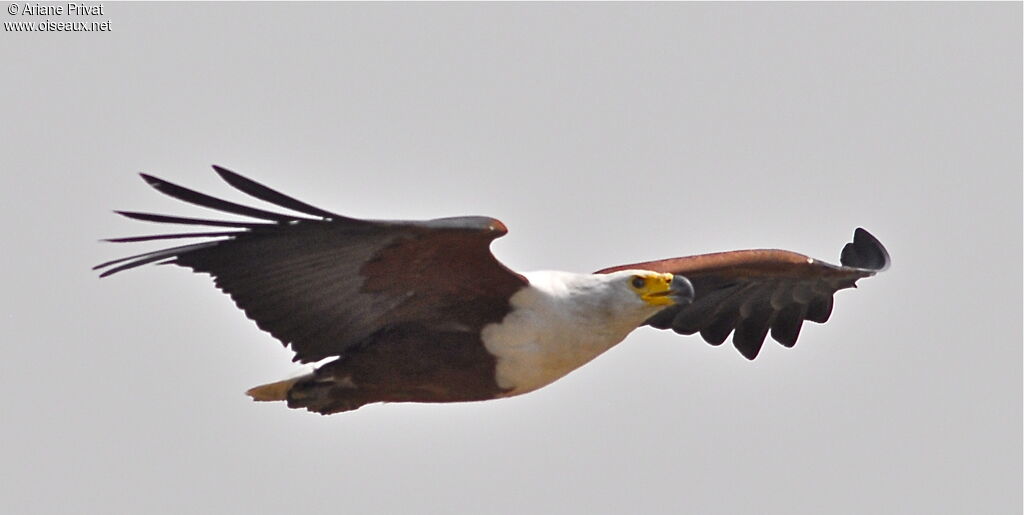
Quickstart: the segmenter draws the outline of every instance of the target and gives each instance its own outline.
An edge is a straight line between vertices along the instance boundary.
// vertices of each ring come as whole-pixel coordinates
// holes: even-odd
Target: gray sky
[[[1019,513],[1021,509],[1022,333],[1021,4],[323,4],[107,4],[103,15],[91,17],[3,15],[3,21],[111,21],[110,33],[0,33],[3,111],[0,134],[3,177],[5,342],[0,377],[5,397],[0,436],[0,505],[8,513],[776,513]],[[769,342],[755,363],[694,338],[644,328],[599,359],[547,388],[515,399],[452,405],[375,405],[330,418],[247,401],[244,389],[291,374],[290,353],[250,322],[203,277],[172,267],[148,268],[98,281],[89,266],[151,247],[98,244],[97,238],[156,232],[153,226],[116,218],[111,208],[207,215],[149,190],[134,173],[144,171],[218,195],[229,192],[208,167],[218,163],[324,208],[362,217],[411,219],[478,213],[501,218],[512,230],[493,249],[511,268],[583,271],[643,260],[739,248],[785,248],[834,262],[855,227],[864,225],[886,244],[895,262],[891,270],[838,295],[831,322],[807,326],[794,350]]]

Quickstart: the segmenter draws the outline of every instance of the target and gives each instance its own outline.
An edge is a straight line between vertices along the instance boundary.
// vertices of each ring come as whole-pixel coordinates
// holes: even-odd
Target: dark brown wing
[[[596,273],[608,273],[620,270],[636,269],[683,275],[691,281],[695,290],[695,299],[690,305],[669,307],[648,320],[647,324],[660,329],[671,329],[678,333],[690,335],[699,332],[708,343],[720,346],[732,332],[734,346],[748,359],[755,359],[769,331],[775,340],[788,347],[794,346],[804,320],[820,323],[827,321],[832,311],[834,292],[855,286],[857,280],[887,269],[891,260],[882,244],[865,230],[858,227],[854,234],[854,240],[843,248],[840,267],[796,253],[782,250],[748,250],[718,253],[631,264],[601,270]]]
[[[263,221],[237,222],[176,217],[132,212],[118,212],[127,217],[151,222],[214,226],[230,230],[111,239],[118,242],[200,237],[216,239],[147,253],[103,263],[94,269],[105,269],[102,276],[154,262],[184,266],[212,276],[218,288],[227,293],[252,321],[296,351],[295,361],[310,362],[341,355],[369,340],[385,327],[404,326],[424,331],[479,331],[485,324],[502,320],[507,311],[509,297],[527,281],[498,262],[489,251],[490,242],[508,232],[500,221],[484,217],[461,217],[418,222],[361,220],[340,216],[309,205],[222,168],[213,167],[226,182],[249,195],[312,217],[275,213],[222,200],[143,174],[143,178],[158,191],[187,202]]]

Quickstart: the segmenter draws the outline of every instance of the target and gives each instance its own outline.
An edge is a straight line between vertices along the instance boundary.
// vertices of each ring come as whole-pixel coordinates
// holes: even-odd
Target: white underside
[[[609,285],[610,277],[556,272],[533,272],[524,274],[530,282],[529,286],[518,292],[510,299],[512,310],[501,322],[484,326],[481,337],[486,349],[497,358],[496,378],[498,386],[508,390],[503,396],[514,396],[541,388],[577,369],[620,342],[641,323],[661,308],[641,304],[635,296],[624,295]]]

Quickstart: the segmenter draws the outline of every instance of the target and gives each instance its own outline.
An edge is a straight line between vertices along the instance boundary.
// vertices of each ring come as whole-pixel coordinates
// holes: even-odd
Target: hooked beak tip
[[[695,297],[695,291],[691,282],[686,277],[679,275],[674,275],[672,280],[671,293],[673,300],[675,300],[677,304],[686,305],[692,303]]]

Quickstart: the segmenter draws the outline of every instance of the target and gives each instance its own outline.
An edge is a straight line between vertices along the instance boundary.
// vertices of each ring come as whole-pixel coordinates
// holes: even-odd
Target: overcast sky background
[[[1022,137],[1021,4],[325,4],[108,4],[99,18],[48,16],[53,21],[111,20],[110,33],[12,33],[0,34],[2,115],[4,340],[0,371],[0,505],[5,513],[951,513],[1021,513],[1022,451]],[[154,247],[96,243],[101,238],[154,233],[160,228],[115,217],[111,209],[149,210],[189,216],[210,215],[151,191],[134,173],[145,171],[194,188],[240,200],[208,167],[215,162],[324,208],[364,218],[424,218],[469,214],[498,216],[511,230],[493,249],[511,268],[586,271],[628,262],[742,248],[785,248],[834,262],[857,225],[869,229],[890,249],[892,269],[838,295],[830,323],[806,326],[794,350],[769,342],[754,363],[734,349],[648,328],[553,386],[516,399],[453,405],[374,405],[330,418],[247,400],[244,389],[292,374],[291,354],[249,321],[205,278],[176,267],[150,267],[99,281],[89,266]],[[40,21],[47,17],[4,15],[3,21]]]

